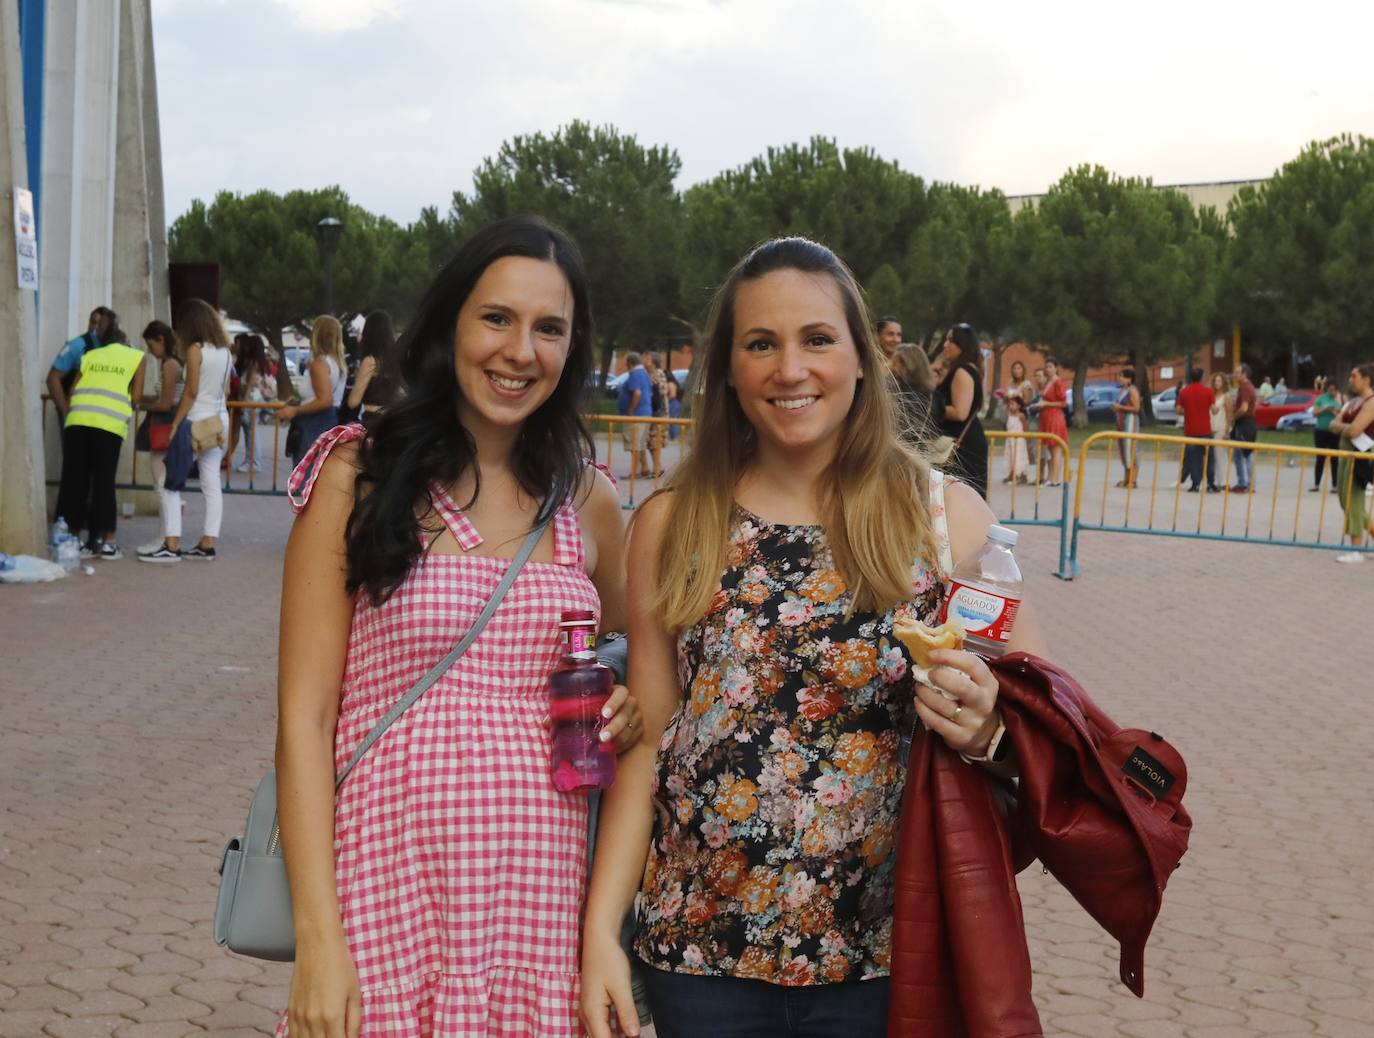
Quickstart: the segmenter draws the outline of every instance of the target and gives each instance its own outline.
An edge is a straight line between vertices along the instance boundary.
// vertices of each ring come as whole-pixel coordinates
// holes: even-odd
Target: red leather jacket
[[[1169,743],[1151,732],[1118,728],[1065,672],[1036,657],[1016,652],[991,664],[1000,684],[999,704],[1019,763],[1019,784],[1005,818],[1000,804],[1010,800],[983,768],[966,764],[939,739],[919,732],[910,755],[896,869],[889,1037],[1030,1038],[1044,1034],[1031,996],[1031,968],[1015,874],[1037,858],[1120,945],[1120,978],[1137,996],[1143,994],[1144,946],[1159,910],[1165,884],[1186,850],[1192,822],[1180,802],[1186,783],[1185,763]]]

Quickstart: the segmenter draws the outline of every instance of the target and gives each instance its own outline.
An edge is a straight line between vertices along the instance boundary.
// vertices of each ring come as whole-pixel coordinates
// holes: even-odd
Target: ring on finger
[[[964,708],[962,702],[958,702],[952,714],[950,715],[949,720],[957,723],[960,714]]]

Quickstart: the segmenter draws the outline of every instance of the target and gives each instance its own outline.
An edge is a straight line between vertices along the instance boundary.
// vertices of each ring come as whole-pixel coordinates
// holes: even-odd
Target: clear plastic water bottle
[[[1013,553],[1018,537],[1017,531],[993,524],[988,530],[986,543],[979,551],[960,562],[951,575],[951,588],[941,613],[942,622],[952,614],[960,619],[967,633],[965,648],[986,658],[996,658],[1005,653],[1023,594],[1023,579]]]
[[[67,533],[57,546],[55,561],[68,573],[74,573],[80,566],[80,541],[75,535]]]
[[[616,776],[616,756],[611,744],[600,740],[602,721],[601,711],[613,690],[614,679],[612,670],[597,661],[595,650],[596,618],[590,610],[563,611],[560,624],[565,646],[564,657],[551,676],[549,686],[552,739],[552,777],[555,788],[562,792],[610,788]]]
[[[67,522],[64,517],[58,516],[51,527],[48,545],[50,561],[58,562],[59,546],[70,534]]]

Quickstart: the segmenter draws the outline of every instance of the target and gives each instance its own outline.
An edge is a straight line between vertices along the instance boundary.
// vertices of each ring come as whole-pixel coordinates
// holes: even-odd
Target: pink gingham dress
[[[600,610],[599,594],[585,572],[579,520],[571,503],[565,503],[553,521],[554,562],[529,562],[475,643],[424,696],[393,724],[353,771],[338,795],[335,826],[336,878],[343,924],[362,987],[362,1036],[580,1036],[576,1014],[580,916],[586,864],[587,802],[582,794],[556,792],[549,775],[550,739],[544,728],[547,677],[559,657],[558,621],[565,609]],[[390,599],[376,608],[359,598],[350,630],[335,745],[336,770],[392,704],[461,638],[490,596],[510,560],[483,556],[425,554]],[[319,439],[290,478],[289,492],[296,511],[305,508],[323,460],[337,444],[362,438],[362,426],[338,427]],[[482,539],[446,491],[432,486],[431,501],[463,550],[473,549]],[[276,1034],[288,1034],[284,1016]]]

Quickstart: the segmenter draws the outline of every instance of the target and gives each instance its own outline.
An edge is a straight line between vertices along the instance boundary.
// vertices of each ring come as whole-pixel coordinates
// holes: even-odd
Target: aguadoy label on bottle
[[[1019,606],[1020,600],[976,584],[964,583],[954,579],[941,616],[942,623],[952,614],[960,619],[968,635],[992,641],[1003,642],[1009,641]]]

